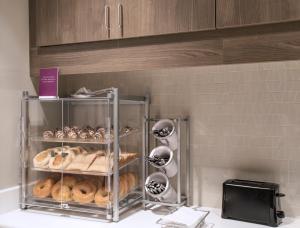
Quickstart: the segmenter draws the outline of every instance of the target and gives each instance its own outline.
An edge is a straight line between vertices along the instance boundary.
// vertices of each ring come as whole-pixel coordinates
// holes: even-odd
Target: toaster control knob
[[[285,218],[285,214],[284,211],[277,211],[276,213],[277,217],[283,219],[281,218]]]
[[[281,193],[277,193],[276,196],[277,197],[285,197],[285,194]]]

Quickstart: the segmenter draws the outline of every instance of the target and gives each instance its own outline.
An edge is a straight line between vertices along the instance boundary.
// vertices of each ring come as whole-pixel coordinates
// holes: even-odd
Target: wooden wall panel
[[[55,66],[60,68],[63,75],[80,74],[86,74],[104,72],[129,71],[134,70],[140,70],[155,69],[167,67],[194,66],[202,65],[221,64],[222,62],[222,41],[217,39],[218,40],[210,40],[190,42],[185,42],[166,44],[157,44],[134,47],[126,47],[107,49],[80,51],[73,51],[41,54],[37,48],[31,49],[31,75],[38,76],[39,68],[44,67],[50,67]]]
[[[270,23],[275,23],[300,20],[300,0],[216,0],[216,16],[217,20],[216,24],[216,28],[236,27],[248,25],[267,24]]]
[[[293,32],[274,34],[269,34],[252,36],[240,37],[228,38],[223,40],[223,45],[224,49],[223,51],[225,64],[232,63],[242,63],[255,62],[270,61],[291,60],[300,59],[300,31],[298,32]]]

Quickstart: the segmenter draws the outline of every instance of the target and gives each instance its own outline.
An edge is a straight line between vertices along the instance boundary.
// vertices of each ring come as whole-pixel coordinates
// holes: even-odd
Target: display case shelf
[[[74,218],[86,219],[107,222],[107,217],[106,217],[110,210],[110,209],[93,205],[90,206],[86,205],[74,204],[70,205],[68,209],[64,208],[59,202],[47,201],[42,201],[41,199],[31,198],[31,197],[27,199],[27,209],[29,210],[38,211],[42,213],[53,215],[57,215],[66,216]],[[129,210],[129,209],[134,207],[140,203],[142,199],[141,193],[131,193],[128,197],[121,201],[120,200],[120,205],[119,209],[120,213],[122,213]]]
[[[67,209],[71,209],[75,207],[77,208],[79,207],[83,207],[87,209],[94,209],[92,210],[99,209],[105,209],[109,208],[109,204],[105,205],[98,205],[94,202],[90,203],[79,203],[74,201],[62,202],[57,201],[52,198],[48,197],[49,198],[39,198],[31,195],[28,197],[31,202],[36,202],[49,203],[53,206],[57,206],[56,207],[60,206],[63,208]],[[125,207],[129,205],[136,200],[141,198],[142,194],[142,193],[139,188],[140,187],[137,187],[120,199],[119,200],[120,205],[121,207]]]
[[[76,138],[78,139],[65,138],[59,139],[61,138],[46,138],[39,136],[33,136],[28,138],[34,142],[38,142],[57,143],[67,143],[86,144],[96,144],[105,145],[110,144],[114,142],[114,140],[106,140],[88,139],[84,139]],[[131,135],[136,134],[140,132],[138,129],[134,129],[128,133],[122,134],[119,135],[119,138],[123,138]]]
[[[35,171],[44,172],[60,173],[65,174],[70,174],[85,175],[102,176],[109,176],[113,175],[113,171],[109,172],[102,172],[86,171],[68,170],[57,169],[41,168],[32,167],[31,170]],[[136,158],[134,159],[129,161],[125,164],[121,165],[119,168],[120,171],[124,168],[129,166],[134,163],[135,163],[140,160],[140,158]]]

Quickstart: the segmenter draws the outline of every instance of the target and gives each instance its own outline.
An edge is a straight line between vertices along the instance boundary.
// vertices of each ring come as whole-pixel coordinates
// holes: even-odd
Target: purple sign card
[[[39,91],[39,98],[57,98],[58,96],[58,81],[59,69],[57,68],[41,68],[40,71]]]

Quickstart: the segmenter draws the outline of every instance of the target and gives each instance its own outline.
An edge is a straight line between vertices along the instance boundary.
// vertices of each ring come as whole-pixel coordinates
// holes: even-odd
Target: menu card
[[[47,99],[52,98],[58,98],[58,83],[59,69],[57,68],[41,68],[40,71],[39,91],[39,98]]]

